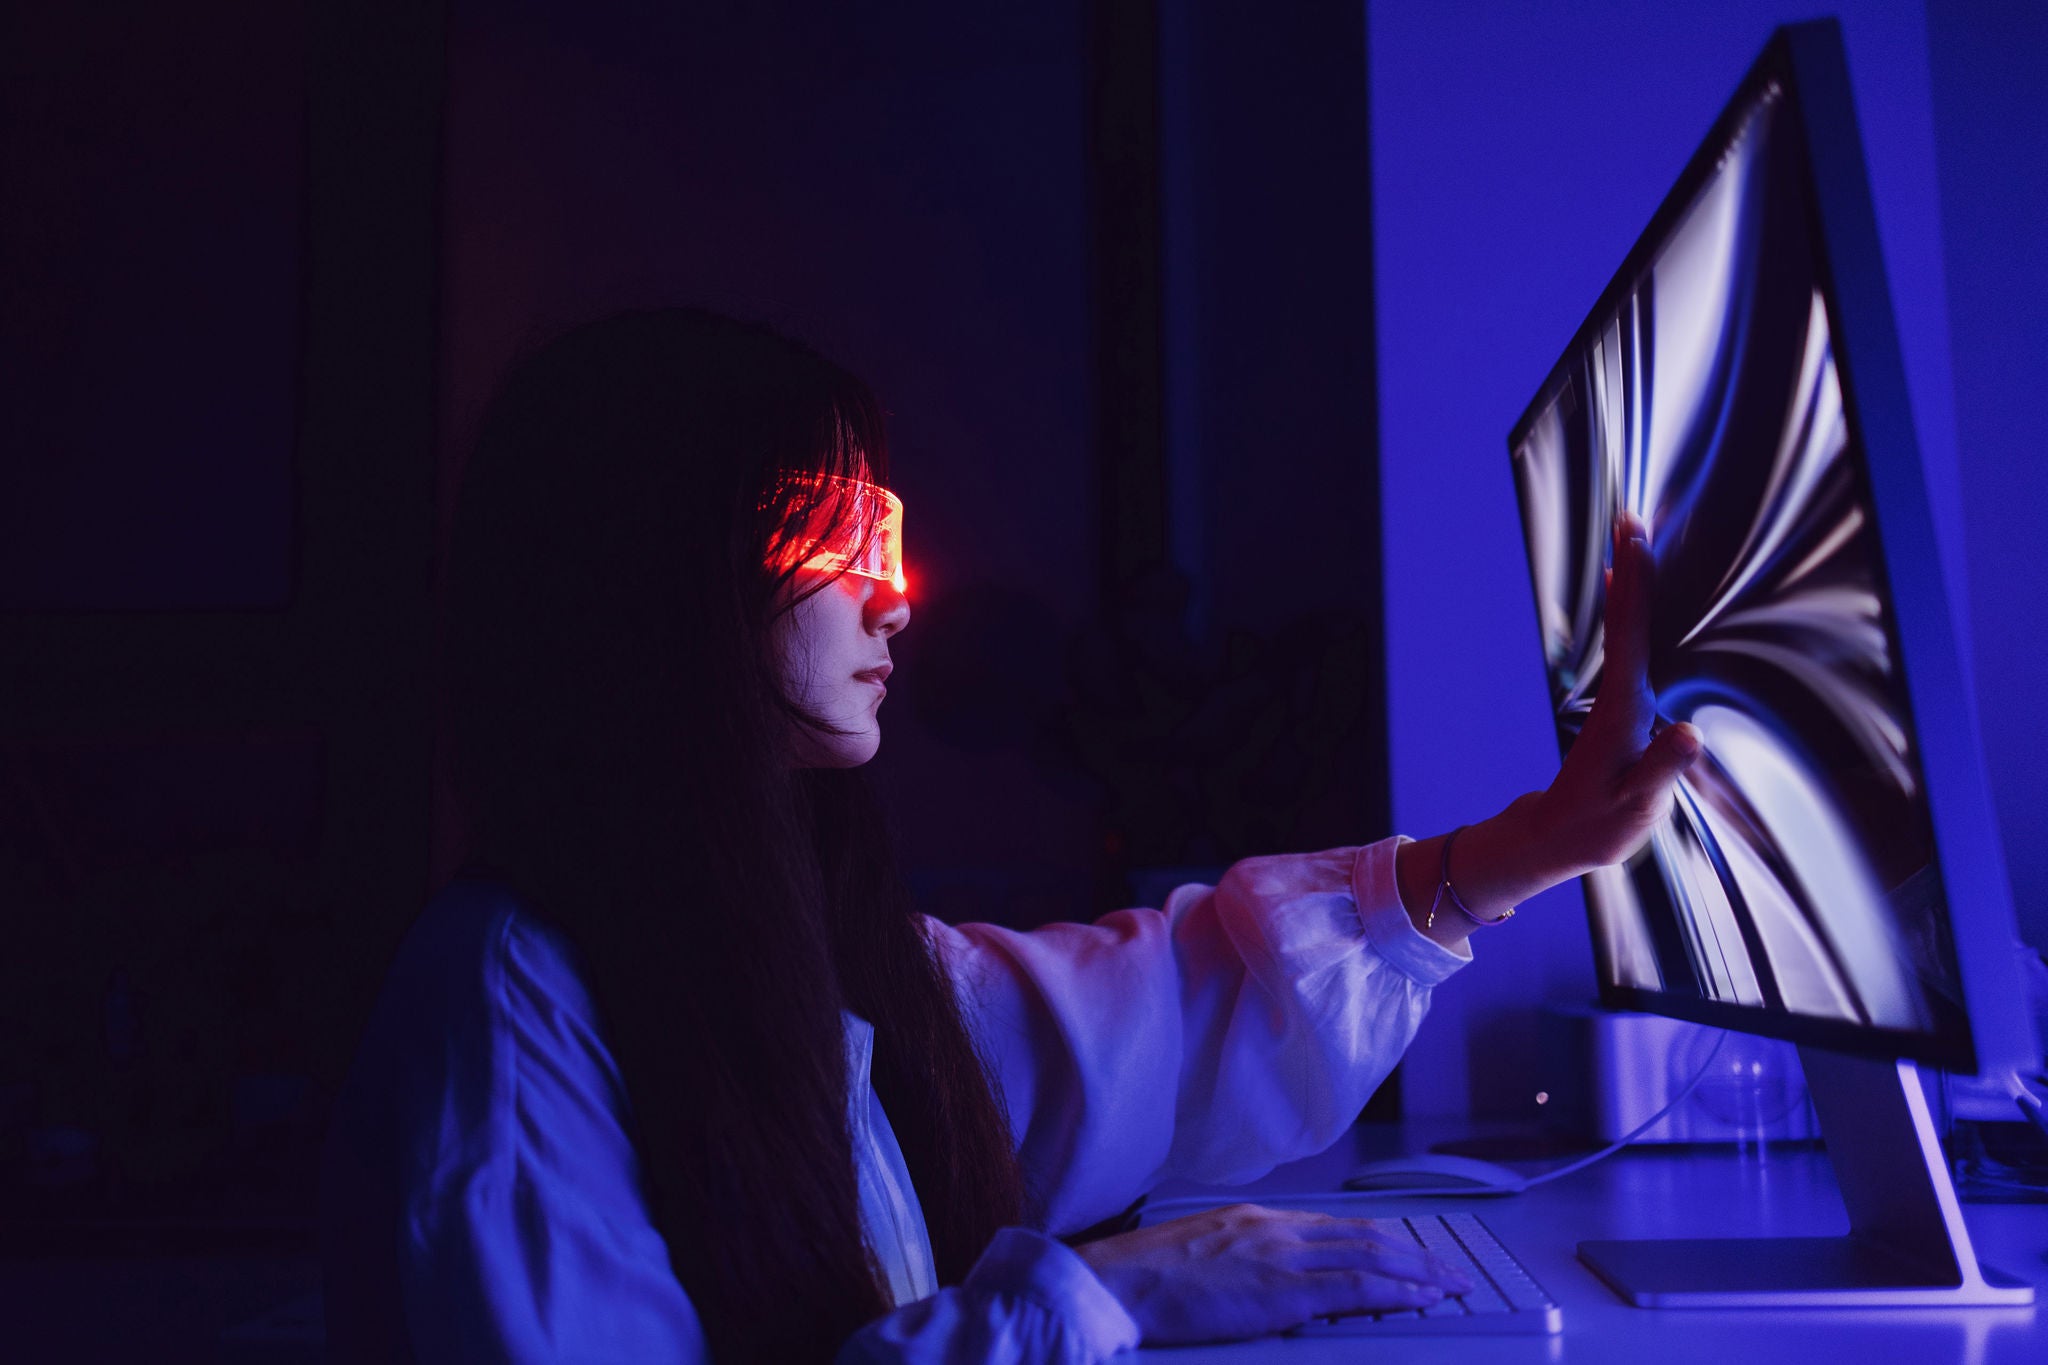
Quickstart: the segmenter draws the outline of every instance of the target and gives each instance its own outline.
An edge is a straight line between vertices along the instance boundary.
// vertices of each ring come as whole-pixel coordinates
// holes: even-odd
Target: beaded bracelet
[[[1447,892],[1453,906],[1475,925],[1485,926],[1498,924],[1514,916],[1516,910],[1512,906],[1495,918],[1485,919],[1477,916],[1465,905],[1451,884],[1449,865],[1452,846],[1456,838],[1467,826],[1460,825],[1446,837],[1442,852],[1439,884],[1425,920],[1425,928],[1433,927],[1439,904]]]

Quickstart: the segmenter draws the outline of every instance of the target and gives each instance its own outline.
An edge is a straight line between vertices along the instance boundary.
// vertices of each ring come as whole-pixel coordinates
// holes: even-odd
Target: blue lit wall
[[[2037,947],[2048,946],[2048,709],[2048,558],[2043,545],[2048,519],[2048,469],[2039,399],[2041,376],[2048,367],[2048,170],[2048,8],[2030,0],[1930,5],[1928,14],[1962,506],[1971,589],[1969,604],[1986,763],[2003,830],[2007,865],[2024,938]]]
[[[1396,828],[1420,837],[1486,815],[1550,778],[1556,763],[1505,442],[1506,433],[1775,25],[1812,11],[1762,0],[1670,9],[1611,2],[1536,9],[1451,1],[1431,6],[1368,6],[1393,799]],[[1980,364],[1986,350],[2017,370],[2030,326],[2034,373],[2041,357],[2039,309],[1994,318],[2009,237],[2042,220],[2038,162],[1990,148],[1996,105],[1966,104],[1983,75],[1974,44],[2037,52],[1944,19],[1934,60],[1922,6],[1871,1],[1839,4],[1910,388],[1944,561],[1963,631],[2000,637],[1983,655],[1987,748],[2041,751],[2011,719],[2042,686],[2039,628],[2012,630],[2006,606],[2014,582],[2041,581],[2042,553],[2019,529],[2041,522],[2040,461],[2017,449],[2020,428],[1994,409],[2025,384]],[[1478,960],[1438,1001],[1404,1071],[1409,1112],[1528,1112],[1533,1013],[1545,1000],[1583,1000],[1595,993],[1580,896],[1569,887],[1539,900],[1509,934],[1478,940]],[[2015,873],[2040,886],[2039,760],[1994,766]],[[2017,176],[2022,188],[1990,190],[1963,148]],[[1968,252],[1944,251],[1943,223],[1960,212],[1971,221]],[[1937,175],[1937,130],[1957,151],[1945,180]],[[1962,258],[1962,292],[1950,300],[1947,267]],[[1953,353],[1969,372],[1952,374],[1951,320],[1967,338]],[[2036,236],[2030,266],[2038,300],[2042,252]],[[2021,893],[2039,934],[2041,895]],[[2024,90],[2014,62],[2001,91]],[[1958,426],[1977,444],[1959,460]]]

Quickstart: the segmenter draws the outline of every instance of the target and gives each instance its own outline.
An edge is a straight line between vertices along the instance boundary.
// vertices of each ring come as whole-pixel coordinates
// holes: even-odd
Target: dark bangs
[[[772,567],[766,591],[771,614],[785,612],[829,584],[829,578],[798,592],[789,589],[800,567],[787,552],[795,538],[835,537],[847,530],[853,508],[826,493],[823,478],[865,479],[887,487],[889,458],[883,412],[866,386],[854,376],[821,359],[820,394],[826,401],[811,424],[810,439],[802,448],[804,458],[779,461],[763,482],[764,494],[745,523],[751,532],[743,553],[749,563]]]

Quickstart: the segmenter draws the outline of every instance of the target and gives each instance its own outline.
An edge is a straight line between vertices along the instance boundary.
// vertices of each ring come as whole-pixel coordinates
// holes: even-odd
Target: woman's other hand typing
[[[1410,1237],[1379,1231],[1373,1221],[1238,1203],[1083,1244],[1076,1249],[1139,1325],[1146,1345],[1243,1339],[1284,1331],[1321,1315],[1422,1308],[1473,1287],[1464,1274],[1422,1250]]]

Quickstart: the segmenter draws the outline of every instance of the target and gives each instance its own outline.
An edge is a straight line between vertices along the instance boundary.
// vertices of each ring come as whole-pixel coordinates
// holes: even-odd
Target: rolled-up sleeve
[[[1396,836],[1370,845],[1240,861],[1214,886],[1181,886],[1161,909],[1120,910],[1090,925],[1053,924],[1025,933],[984,924],[926,924],[958,987],[969,1026],[993,1067],[1043,1225],[1055,1233],[1083,1228],[1117,1212],[1167,1177],[1234,1185],[1327,1147],[1341,1135],[1397,1061],[1424,1016],[1432,988],[1469,959],[1418,934],[1402,908],[1394,875]]]
[[[1137,1323],[1079,1255],[1054,1239],[1024,1228],[1002,1228],[961,1284],[901,1307],[868,1325],[848,1341],[836,1359],[839,1365],[1093,1365],[1140,1343]]]

